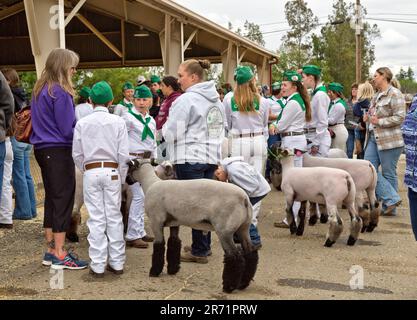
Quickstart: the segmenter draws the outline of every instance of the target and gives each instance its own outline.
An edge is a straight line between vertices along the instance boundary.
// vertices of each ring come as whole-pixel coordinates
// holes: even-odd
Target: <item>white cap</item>
[[[140,75],[141,76],[138,76],[137,80],[137,84],[138,86],[141,85],[147,81],[147,80],[144,76]]]

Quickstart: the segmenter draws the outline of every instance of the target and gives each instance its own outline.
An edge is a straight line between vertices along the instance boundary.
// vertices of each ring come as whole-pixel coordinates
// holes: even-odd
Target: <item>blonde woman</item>
[[[389,68],[384,67],[376,70],[373,81],[378,91],[371,101],[371,105],[368,112],[364,117],[364,121],[369,123],[365,153],[365,159],[371,162],[378,172],[381,166],[381,170],[378,174],[378,181],[376,191],[377,198],[382,200],[383,215],[395,215],[397,206],[401,205],[401,199],[398,193],[397,163],[403,150],[404,143],[402,135],[401,126],[405,117],[405,100],[403,94],[391,84],[393,78],[393,74]]]
[[[124,113],[122,117],[125,120],[129,139],[129,154],[132,159],[137,158],[143,158],[146,153],[150,153],[156,159],[156,121],[149,115],[149,110],[152,105],[152,94],[150,89],[145,84],[135,88],[133,99],[133,106]],[[153,238],[146,235],[144,224],[144,217],[145,213],[144,204],[145,197],[139,182],[130,185],[133,197],[129,212],[128,227],[126,237],[126,245],[130,247],[141,248],[148,248],[148,242],[152,242]]]
[[[229,139],[231,139],[231,157],[243,156],[244,161],[253,166],[259,173],[263,175],[267,149],[268,125],[270,102],[259,94],[256,87],[256,79],[250,67],[246,66],[239,66],[235,71],[235,78],[236,84],[233,95],[225,99],[223,103],[224,104],[229,134]],[[261,205],[260,201],[253,206],[253,217],[250,231],[252,242],[255,246],[261,246],[261,241],[257,229],[257,218]]]
[[[70,226],[71,216],[74,201],[75,181],[75,168],[72,156],[73,133],[75,125],[74,92],[72,79],[79,61],[78,55],[74,51],[63,49],[54,49],[49,55],[46,61],[45,68],[34,87],[31,107],[33,132],[29,141],[33,144],[36,159],[41,169],[42,177],[45,190],[44,219],[45,236],[48,248],[43,260],[43,265],[50,265],[56,269],[83,269],[87,267],[87,263],[80,260],[74,255],[64,249],[65,235]]]

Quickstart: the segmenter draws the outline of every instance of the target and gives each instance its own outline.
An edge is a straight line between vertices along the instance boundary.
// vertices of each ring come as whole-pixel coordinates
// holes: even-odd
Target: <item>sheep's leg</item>
[[[355,205],[358,213],[362,221],[363,225],[361,230],[362,234],[367,228],[369,224],[370,219],[370,215],[369,214],[363,205],[363,198],[361,193],[359,192],[357,192],[355,198]]]
[[[328,233],[327,232],[325,246],[330,247],[336,242],[343,230],[343,222],[338,213],[337,209],[337,205],[335,204],[329,205],[328,203],[327,207],[329,212],[329,221],[330,221]]]
[[[304,202],[301,202],[301,206],[299,212],[299,218],[300,218],[298,227],[296,233],[297,236],[302,236],[304,232],[305,225],[306,211],[306,201],[302,201]]]
[[[347,245],[352,246],[354,245],[358,238],[360,232],[362,228],[362,221],[357,212],[355,207],[355,203],[345,203],[351,219],[350,234],[349,239],[348,237]]]
[[[220,242],[225,253],[224,256],[224,266],[222,278],[223,280],[223,292],[230,293],[236,289],[240,286],[241,282],[242,275],[245,269],[245,260],[243,256],[241,251],[236,247],[233,241],[233,232],[224,232],[222,233],[215,230],[218,235]]]
[[[168,274],[172,275],[177,273],[180,269],[180,263],[181,245],[181,241],[179,237],[179,227],[170,227],[170,236],[168,240],[167,251],[167,260],[168,264],[167,269]]]
[[[162,271],[164,266],[165,250],[165,241],[163,231],[163,225],[156,227],[154,223],[152,223],[152,228],[155,238],[153,245],[152,264],[149,275],[152,277],[156,277],[159,276]]]
[[[326,205],[322,204],[318,204],[318,209],[320,217],[320,221],[322,224],[326,224],[328,221],[329,215],[328,217],[327,209]]]
[[[80,210],[84,203],[83,190],[83,174],[77,167],[75,170],[76,188],[74,196],[74,204],[69,229],[66,234],[66,238],[71,242],[79,242],[78,227],[81,223],[81,215]]]
[[[370,190],[367,190],[367,193],[370,204],[370,221],[368,226],[367,227],[366,231],[368,232],[372,232],[377,225],[378,225],[380,213],[380,205],[376,198],[374,189]]]
[[[316,208],[316,203],[310,202],[309,209],[309,213],[310,217],[309,220],[309,224],[310,226],[314,226],[317,222],[318,218],[318,216]]]
[[[292,194],[288,194],[290,195],[286,195],[286,207],[287,221],[289,225],[290,231],[291,234],[295,234],[297,230],[297,227],[293,211],[294,197]]]

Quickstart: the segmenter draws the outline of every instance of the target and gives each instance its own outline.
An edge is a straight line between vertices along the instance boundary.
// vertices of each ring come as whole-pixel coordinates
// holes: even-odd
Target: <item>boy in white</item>
[[[260,202],[271,190],[269,184],[260,172],[259,172],[252,166],[245,162],[243,156],[239,156],[235,157],[229,157],[221,161],[221,165],[217,169],[214,174],[217,180],[225,182],[227,181],[241,187],[248,195],[252,206]],[[253,245],[259,249],[261,246],[261,239],[256,226],[252,222],[250,229],[250,235]]]
[[[91,101],[90,96],[91,90],[89,87],[85,86],[79,92],[79,97],[78,104],[75,108],[75,113],[76,121],[77,121],[93,112],[93,106],[91,105]]]
[[[126,178],[128,167],[126,163],[129,159],[128,148],[128,137],[125,122],[117,116],[110,114],[107,108],[113,102],[113,93],[107,82],[103,81],[94,85],[91,91],[91,99],[94,105],[94,110],[92,114],[83,118],[76,124],[73,143],[73,157],[75,164],[84,174],[83,182],[84,186],[83,192],[85,204],[89,213],[87,224],[90,232],[88,236],[89,245],[90,267],[90,273],[97,277],[103,277],[107,263],[107,270],[117,274],[123,273],[125,258],[125,243],[123,237],[123,224],[120,210],[121,202],[121,187]]]
[[[144,158],[145,153],[150,154],[155,158],[157,154],[156,131],[156,121],[149,115],[148,111],[152,104],[152,94],[150,90],[147,86],[143,85],[135,88],[133,104],[133,107],[123,114],[122,117],[126,124],[129,138],[129,154],[132,159],[139,158]],[[148,242],[154,241],[152,237],[147,236],[144,224],[144,215],[145,217],[144,203],[145,197],[140,184],[137,182],[129,186],[133,196],[129,212],[128,227],[126,237],[126,243],[128,247],[143,248],[148,248]]]

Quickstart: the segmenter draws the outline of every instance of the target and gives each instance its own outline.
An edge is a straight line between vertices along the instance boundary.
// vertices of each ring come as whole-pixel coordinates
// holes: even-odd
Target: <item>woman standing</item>
[[[160,88],[165,98],[159,110],[158,116],[156,118],[156,128],[158,131],[162,130],[162,126],[164,125],[167,120],[169,116],[170,109],[174,101],[181,95],[181,91],[180,87],[178,83],[178,79],[172,76],[167,76],[162,79]]]
[[[331,148],[337,148],[342,150],[346,152],[346,144],[348,137],[348,132],[344,124],[345,120],[346,111],[348,107],[344,99],[343,92],[343,86],[338,83],[330,83],[328,87],[328,94],[331,100],[328,111],[329,124],[329,128],[330,132],[334,135],[332,138]]]
[[[13,169],[12,176],[13,186],[15,193],[15,208],[13,214],[13,219],[24,220],[28,220],[36,217],[36,201],[34,185],[30,170],[30,156],[32,149],[32,145],[17,141],[11,134],[10,139],[13,151]],[[14,97],[15,105],[15,112],[19,111],[26,106],[27,102],[26,94],[24,90],[20,85],[20,79],[15,69],[5,69],[3,72],[8,82]]]
[[[205,178],[212,179],[217,166],[221,159],[221,147],[224,136],[224,113],[214,81],[206,81],[206,72],[210,67],[210,62],[206,60],[196,60],[192,59],[184,62],[178,68],[178,81],[184,93],[175,100],[170,110],[170,115],[162,130],[162,134],[167,144],[167,152],[170,158],[171,162],[175,164],[176,173],[179,180],[199,179]],[[187,262],[208,263],[207,257],[210,253],[211,237],[210,232],[206,235],[200,230],[192,229],[192,246],[181,256],[181,260]]]
[[[283,80],[281,88],[283,95],[287,97],[286,104],[279,115],[276,122],[271,127],[271,133],[279,132],[282,140],[282,147],[287,148],[292,150],[297,149],[301,151],[307,150],[307,140],[304,131],[305,124],[312,120],[310,101],[307,90],[303,85],[301,81],[301,75],[294,71],[286,71],[283,76]],[[295,167],[302,167],[303,161],[303,156],[302,152],[295,152],[294,163]],[[283,221],[274,223],[274,227],[281,227],[288,228],[288,223],[286,217]],[[300,207],[300,203],[296,202],[297,205],[292,209],[296,220],[298,215],[298,211]]]
[[[376,70],[373,80],[374,84],[378,91],[371,102],[371,106],[368,112],[364,117],[364,121],[369,123],[365,153],[365,159],[370,161],[378,172],[380,166],[382,171],[378,173],[378,181],[376,191],[377,198],[383,200],[383,215],[395,215],[397,206],[401,205],[401,199],[398,193],[397,163],[402,152],[404,144],[401,130],[401,126],[405,117],[405,101],[402,93],[391,85],[391,81],[393,77],[392,73],[389,68],[384,67]]]
[[[154,119],[150,116],[149,111],[152,104],[152,92],[147,86],[143,85],[135,88],[134,98],[133,103],[134,107],[125,112],[122,117],[125,120],[129,139],[129,155],[133,158],[144,158],[146,153],[150,153],[156,159],[156,124]],[[133,196],[129,212],[128,227],[126,237],[126,245],[130,247],[141,248],[148,248],[148,242],[152,242],[153,238],[146,235],[144,224],[144,218],[145,214],[144,203],[145,197],[139,181],[129,186]]]
[[[348,131],[348,137],[346,145],[347,154],[348,158],[352,159],[355,145],[355,129],[358,124],[358,119],[353,113],[353,105],[357,102],[357,98],[358,84],[354,83],[351,87],[351,94],[349,99],[347,102],[348,107],[346,111],[345,120],[345,126]]]
[[[47,244],[47,251],[44,256],[43,265],[51,265],[55,268],[80,269],[86,268],[88,264],[64,249],[65,237],[66,232],[69,228],[74,200],[75,182],[75,168],[72,156],[72,147],[75,118],[73,98],[75,94],[71,80],[76,71],[79,60],[78,56],[75,52],[65,49],[54,49],[49,55],[41,76],[34,86],[31,109],[33,130],[30,140],[34,146],[36,159],[41,169],[42,177],[45,190],[44,219],[45,236]]]
[[[260,96],[257,90],[255,77],[250,67],[244,66],[240,66],[235,71],[235,78],[236,84],[233,95],[224,100],[224,105],[229,133],[229,138],[231,138],[231,157],[243,156],[245,162],[253,166],[257,171],[263,175],[267,149],[268,127],[269,112],[270,104],[268,100]],[[252,223],[250,231],[252,242],[255,246],[261,246],[261,242],[257,227],[257,217],[260,211],[261,203],[260,201],[254,205]]]

